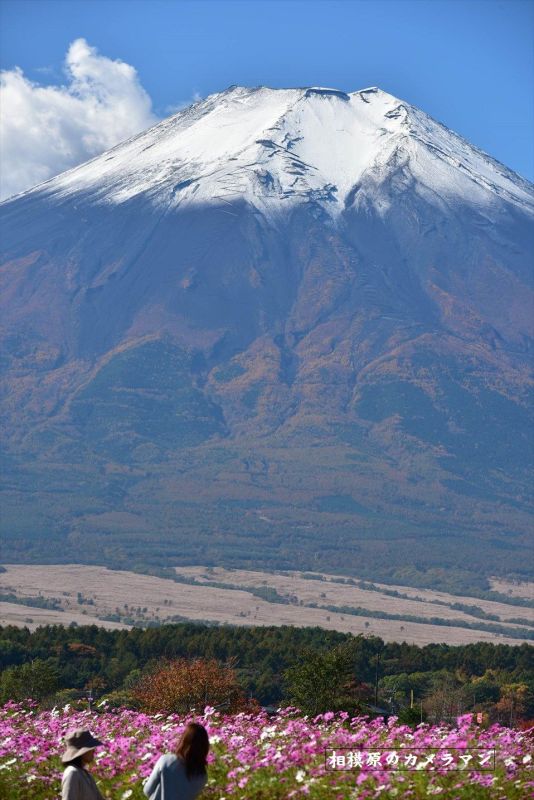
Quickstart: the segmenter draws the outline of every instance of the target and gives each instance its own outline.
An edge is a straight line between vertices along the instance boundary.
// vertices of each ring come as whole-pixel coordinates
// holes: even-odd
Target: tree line
[[[196,661],[196,674],[205,676],[203,687],[224,685],[232,697],[266,706],[293,704],[310,713],[336,709],[367,713],[394,713],[416,722],[421,718],[444,719],[468,711],[482,712],[490,719],[514,723],[534,718],[534,647],[526,643],[516,646],[483,642],[461,646],[431,644],[421,647],[404,643],[386,643],[374,636],[356,636],[320,628],[270,627],[250,627],[180,623],[153,628],[109,631],[97,626],[44,626],[33,632],[12,626],[0,627],[0,702],[25,699],[29,696],[46,704],[106,696],[113,704],[153,707],[161,700],[153,688],[149,705],[146,687],[167,685],[161,669],[179,669],[172,682],[191,686],[191,679],[183,679],[188,662]],[[165,708],[172,706],[171,695],[166,693]],[[210,701],[221,700],[211,691]]]

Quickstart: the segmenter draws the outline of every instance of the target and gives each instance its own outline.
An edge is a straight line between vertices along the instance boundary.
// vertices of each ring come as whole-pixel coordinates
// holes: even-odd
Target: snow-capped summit
[[[307,199],[322,203],[333,216],[357,201],[358,191],[372,195],[375,186],[405,168],[422,193],[438,191],[443,200],[466,194],[480,207],[491,207],[496,193],[507,196],[512,202],[534,205],[531,188],[516,176],[420,111],[373,86],[350,94],[331,88],[278,89],[233,87],[199,102],[89,162],[45,183],[40,189],[51,195],[63,198],[81,194],[106,203],[122,203],[140,195],[162,208],[242,200],[261,209],[286,213],[288,205]]]
[[[232,87],[191,106],[114,149],[1,205],[0,338],[4,399],[0,424],[9,461],[9,479],[1,500],[7,558],[20,559],[16,538],[20,534],[32,556],[76,560],[81,552],[118,564],[145,563],[145,553],[155,553],[156,563],[199,563],[242,551],[250,561],[313,569],[318,551],[324,568],[367,567],[390,578],[389,563],[425,570],[447,565],[478,580],[488,564],[519,575],[529,555],[532,442],[531,393],[534,340],[532,257],[534,250],[534,187],[419,110],[374,87],[348,93],[325,87],[278,89]],[[151,536],[160,537],[161,547],[143,546]]]

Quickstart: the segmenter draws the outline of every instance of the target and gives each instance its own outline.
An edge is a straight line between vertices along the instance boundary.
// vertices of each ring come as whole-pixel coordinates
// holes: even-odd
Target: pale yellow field
[[[289,576],[258,572],[216,569],[209,572],[203,567],[178,568],[179,574],[205,581],[209,579],[239,585],[241,589],[222,589],[207,585],[195,586],[128,572],[81,565],[57,565],[49,566],[5,565],[7,571],[0,574],[0,592],[13,592],[20,597],[41,595],[59,601],[65,611],[53,611],[0,602],[0,623],[35,627],[39,624],[54,623],[67,625],[74,621],[78,624],[94,623],[107,627],[129,627],[116,622],[102,621],[98,617],[119,613],[140,623],[151,620],[170,621],[173,617],[242,625],[275,625],[316,626],[345,632],[374,634],[388,641],[405,641],[421,645],[433,642],[456,644],[484,641],[518,644],[523,640],[477,630],[412,622],[369,618],[312,608],[297,604],[269,603],[250,594],[249,588],[270,586],[282,594],[293,595],[298,603],[316,602],[323,605],[349,605],[384,611],[475,621],[473,617],[431,603],[397,599],[338,583],[306,580],[297,574]],[[511,616],[527,616],[528,609],[503,606],[507,611],[512,608]],[[399,586],[400,590],[423,596],[423,592]],[[482,601],[465,598],[471,605],[481,605]],[[83,604],[78,603],[78,592],[82,595]],[[453,603],[457,598],[445,594]]]
[[[534,582],[524,582],[514,583],[495,578],[491,578],[490,582],[492,589],[507,595],[528,599],[534,602]]]
[[[277,589],[280,594],[295,595],[306,604],[312,602],[322,605],[359,606],[369,610],[428,617],[439,617],[443,619],[463,620],[473,622],[476,618],[464,612],[428,602],[393,597],[338,582],[338,577],[324,574],[325,581],[303,579],[297,571],[290,576],[241,570],[227,570],[223,568],[214,568],[210,573],[203,567],[177,567],[176,572],[180,575],[193,577],[199,580],[212,580],[237,584],[243,587],[258,587],[267,585]],[[496,614],[503,623],[510,618],[521,617],[534,623],[534,608],[514,606],[470,597],[450,595],[446,593],[429,590],[411,588],[399,585],[391,586],[375,583],[378,588],[395,590],[414,598],[419,597],[426,601],[435,600],[477,606],[488,613]]]
[[[0,625],[13,625],[19,627],[27,627],[32,630],[45,625],[68,625],[74,621],[79,625],[85,625],[94,623],[94,618],[74,612],[63,612],[26,606],[13,603],[0,602]],[[125,624],[108,621],[97,621],[100,626],[110,629],[128,628]]]

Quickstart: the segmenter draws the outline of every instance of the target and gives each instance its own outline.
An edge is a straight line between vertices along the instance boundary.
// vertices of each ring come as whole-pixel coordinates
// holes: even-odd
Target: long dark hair
[[[64,767],[73,766],[80,769],[84,769],[84,764],[82,760],[82,755],[79,755],[73,759],[63,764]]]
[[[177,745],[175,752],[177,756],[181,756],[185,760],[186,774],[189,779],[194,776],[206,774],[207,757],[209,750],[209,739],[207,731],[201,724],[191,722],[186,727]]]

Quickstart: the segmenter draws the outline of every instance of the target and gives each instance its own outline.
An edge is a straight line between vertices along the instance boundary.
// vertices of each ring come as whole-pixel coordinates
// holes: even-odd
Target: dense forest
[[[168,577],[168,562],[178,566],[194,566],[198,565],[281,572],[294,569],[297,563],[302,570],[317,570],[317,552],[321,553],[322,567],[327,573],[390,584],[430,589],[461,595],[498,600],[491,588],[488,576],[495,575],[514,580],[532,580],[533,574],[529,559],[524,559],[519,569],[516,551],[511,543],[499,544],[499,555],[481,543],[472,543],[448,530],[444,536],[432,537],[435,546],[424,559],[420,553],[410,564],[406,564],[406,544],[401,527],[389,536],[380,537],[380,548],[375,535],[359,539],[357,545],[352,541],[353,531],[348,525],[337,524],[338,538],[336,544],[325,544],[325,531],[310,531],[304,539],[287,535],[286,530],[275,535],[266,522],[249,515],[244,524],[235,508],[217,507],[218,528],[213,532],[209,509],[195,509],[193,518],[190,507],[179,508],[182,530],[179,537],[165,534],[161,546],[151,539],[148,550],[146,532],[136,533],[117,527],[111,532],[91,532],[86,549],[80,549],[78,539],[48,531],[45,536],[32,536],[21,533],[14,517],[9,516],[10,529],[2,531],[4,563],[40,565],[78,563]],[[113,500],[122,496],[123,490],[110,479],[108,489]],[[385,541],[388,546],[388,558],[384,560],[383,551]],[[270,541],[266,552],[266,535]]]
[[[135,688],[145,677],[173,659],[208,659],[232,665],[244,695],[264,706],[284,705],[298,699],[301,707],[306,706],[306,675],[312,675],[310,693],[320,674],[329,687],[328,705],[347,703],[347,685],[357,708],[375,713],[393,713],[440,719],[464,711],[484,712],[488,718],[515,723],[534,718],[534,646],[479,643],[456,647],[436,643],[422,647],[401,643],[384,643],[380,638],[357,636],[315,628],[271,627],[238,627],[181,623],[154,628],[110,631],[96,626],[46,626],[32,632],[11,626],[0,628],[0,702],[26,699],[29,695],[46,705],[106,697],[118,705],[134,704]],[[332,696],[332,686],[339,686],[339,697]]]

